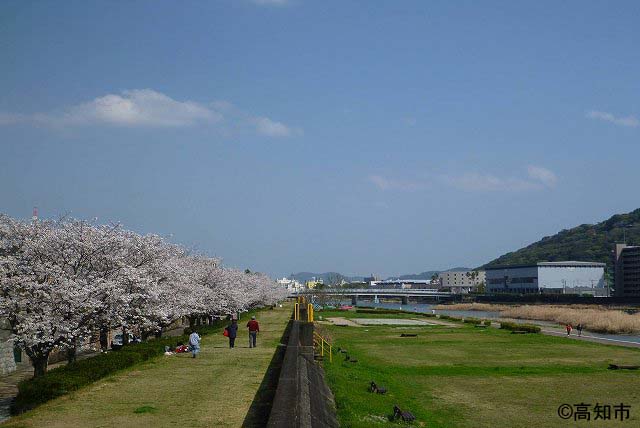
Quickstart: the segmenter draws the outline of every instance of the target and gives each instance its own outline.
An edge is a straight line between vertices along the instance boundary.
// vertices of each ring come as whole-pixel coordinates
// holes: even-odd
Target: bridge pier
[[[404,305],[408,305],[408,296],[402,296],[401,299],[401,304]]]
[[[378,295],[374,295],[374,303],[376,304],[380,303],[379,300],[379,299]]]
[[[351,299],[351,302],[352,306],[356,306],[357,304],[357,295],[353,295]]]

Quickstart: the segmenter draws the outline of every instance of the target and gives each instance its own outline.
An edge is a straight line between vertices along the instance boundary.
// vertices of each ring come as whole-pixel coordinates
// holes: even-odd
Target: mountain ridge
[[[625,241],[630,245],[640,245],[640,208],[628,213],[616,214],[605,220],[595,224],[584,224],[568,229],[564,229],[554,235],[546,236],[541,239],[518,250],[506,253],[483,265],[478,269],[507,265],[532,264],[539,262],[554,261],[582,261],[607,263],[607,271],[611,272],[613,261],[612,254],[615,244]]]

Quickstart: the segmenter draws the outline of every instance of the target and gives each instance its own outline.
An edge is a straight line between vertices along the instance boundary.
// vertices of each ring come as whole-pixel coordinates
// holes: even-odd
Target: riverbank
[[[155,358],[97,382],[76,392],[51,401],[29,412],[11,419],[1,426],[14,427],[96,427],[161,426],[220,427],[261,426],[264,416],[254,400],[260,396],[263,381],[273,355],[291,315],[291,305],[287,304],[284,308],[260,311],[258,317],[261,327],[257,348],[249,349],[245,330],[240,330],[235,349],[229,349],[227,339],[220,332],[203,337],[201,353],[193,360],[188,353]]]
[[[511,305],[471,303],[465,304],[436,305],[435,309],[446,310],[457,310],[491,312],[499,312],[500,317],[509,318],[548,321],[560,324],[582,324],[585,329],[595,332],[614,334],[627,334],[640,333],[640,313],[630,314],[625,312],[621,309],[615,308],[572,305]]]
[[[365,328],[326,326],[327,333],[332,337],[334,348],[346,349],[350,359],[339,353],[332,363],[324,363],[329,383],[335,395],[341,425],[356,428],[397,426],[390,418],[394,404],[416,415],[416,422],[412,426],[449,427],[487,427],[562,426],[565,421],[558,416],[558,408],[562,403],[616,404],[631,405],[630,419],[621,423],[615,420],[607,421],[609,425],[631,426],[639,423],[640,413],[632,411],[640,406],[640,399],[636,392],[640,386],[640,373],[636,371],[608,371],[608,364],[636,364],[640,356],[640,350],[606,345],[539,334],[512,334],[506,331],[492,328],[480,328],[458,322],[456,328],[439,325],[415,326],[369,326]],[[316,316],[352,318],[359,315],[352,312],[318,311]],[[372,380],[388,389],[384,396],[368,392],[367,387]],[[412,314],[398,314],[398,318],[412,317]]]

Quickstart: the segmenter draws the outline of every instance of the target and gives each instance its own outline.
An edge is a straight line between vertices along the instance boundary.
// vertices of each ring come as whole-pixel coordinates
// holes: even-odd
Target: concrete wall
[[[338,428],[335,405],[333,396],[325,381],[322,367],[314,360],[313,339],[313,324],[299,321],[293,321],[277,387],[267,426],[269,428]]]

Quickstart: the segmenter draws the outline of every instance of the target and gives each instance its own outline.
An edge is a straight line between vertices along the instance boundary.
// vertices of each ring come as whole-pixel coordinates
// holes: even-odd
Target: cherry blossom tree
[[[183,247],[168,242],[158,235],[141,235],[116,225],[99,225],[80,220],[64,219],[53,221],[24,222],[0,215],[0,317],[7,319],[12,330],[14,343],[23,348],[32,361],[35,377],[46,373],[49,354],[55,350],[66,350],[69,363],[75,361],[77,346],[99,333],[101,347],[106,351],[108,332],[115,328],[123,328],[123,343],[127,342],[129,331],[138,330],[144,337],[161,334],[164,328],[183,317],[189,317],[191,327],[202,319],[238,313],[262,305],[271,305],[286,297],[286,292],[266,275],[222,267],[219,259],[188,253]]]

